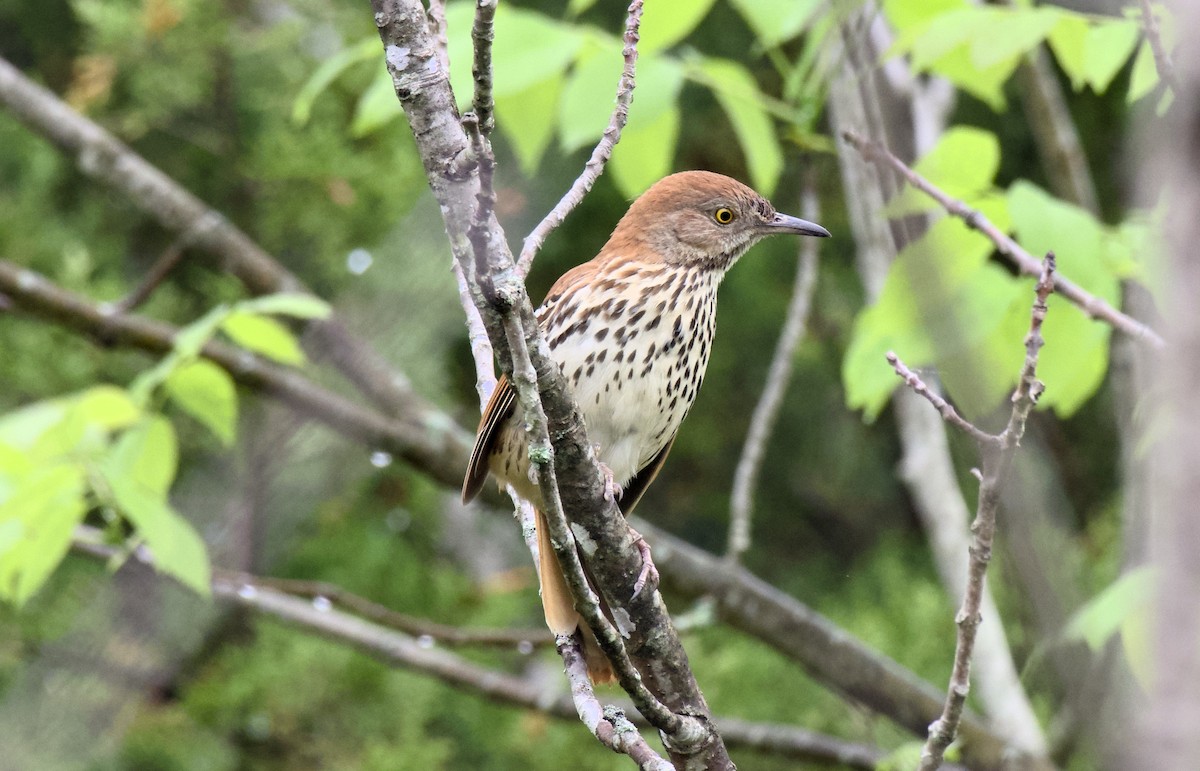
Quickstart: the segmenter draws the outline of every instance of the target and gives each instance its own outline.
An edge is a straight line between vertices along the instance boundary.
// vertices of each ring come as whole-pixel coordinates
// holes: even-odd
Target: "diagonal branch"
[[[165,228],[181,235],[188,245],[217,256],[252,294],[265,294],[282,291],[309,292],[302,282],[240,229],[97,124],[84,117],[46,89],[32,82],[10,63],[0,57],[0,103],[31,130],[47,139],[75,160],[80,170],[87,176],[126,195],[140,209]],[[418,398],[405,377],[390,368],[366,342],[354,336],[336,318],[309,322],[313,356],[328,359],[360,390],[388,412],[398,412]]]
[[[852,131],[845,131],[842,136],[868,160],[882,168],[889,168],[900,174],[909,184],[934,199],[950,214],[961,219],[970,228],[976,230],[992,241],[999,253],[1025,275],[1040,276],[1042,272],[1041,262],[987,219],[982,213],[953,198],[912,169],[883,146],[862,137]],[[1104,300],[1093,295],[1059,274],[1053,276],[1055,292],[1073,303],[1089,316],[1103,321],[1133,338],[1159,350],[1166,346],[1164,339],[1152,328],[1116,309]]]
[[[1142,12],[1143,26],[1147,41],[1149,42],[1159,76],[1175,93],[1179,93],[1179,83],[1172,60],[1163,43],[1158,19],[1149,0],[1141,0],[1140,4]]]
[[[517,265],[519,273],[523,276],[527,274],[537,253],[550,233],[559,226],[590,190],[601,175],[620,137],[627,120],[635,86],[635,72],[638,53],[639,30],[643,8],[643,0],[633,0],[628,7],[623,42],[624,66],[616,94],[616,104],[610,118],[608,125],[586,164],[584,170],[564,196],[524,240]]]

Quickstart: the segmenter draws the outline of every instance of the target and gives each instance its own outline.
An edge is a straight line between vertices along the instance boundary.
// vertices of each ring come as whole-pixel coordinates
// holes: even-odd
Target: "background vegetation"
[[[346,440],[196,359],[199,344],[214,336],[260,353],[350,395],[349,385],[305,355],[303,323],[329,309],[294,297],[254,302],[221,262],[185,244],[183,260],[138,312],[188,329],[193,337],[162,357],[106,346],[26,315],[0,294],[0,595],[0,732],[25,769],[490,768],[629,767],[628,759],[606,754],[578,724],[499,704],[203,597],[212,565],[283,578],[326,581],[408,614],[466,626],[536,626],[536,581],[517,529],[503,513],[457,507],[454,492],[380,449]],[[911,190],[890,200],[888,213],[918,227],[883,283],[866,290],[838,155],[856,152],[834,136],[826,106],[846,60],[869,56],[865,71],[886,76],[861,24],[881,23],[894,37],[887,59],[946,87],[943,126],[928,143],[904,129],[895,149],[938,185],[982,211],[1035,254],[1054,248],[1064,274],[1118,307],[1152,308],[1154,193],[1137,190],[1129,126],[1171,110],[1136,7],[976,6],[958,1],[859,3],[647,0],[634,109],[606,176],[541,251],[528,283],[535,300],[567,268],[594,255],[633,196],[672,169],[710,168],[751,182],[782,210],[799,214],[802,174],[815,176],[826,228],[812,313],[757,488],[749,569],[939,687],[949,678],[957,598],[947,595],[912,496],[896,471],[903,447],[891,397],[898,382],[882,355],[892,349],[940,384],[971,419],[998,428],[1019,368],[1032,284],[998,259],[991,244]],[[383,63],[367,5],[325,0],[200,2],[196,0],[0,0],[0,54],[250,234],[410,380],[415,391],[469,428],[478,417],[472,366],[440,220]],[[1144,659],[1143,578],[1119,578],[1142,557],[1142,512],[1126,486],[1146,417],[1130,394],[1130,343],[1056,296],[1045,329],[1045,399],[1031,421],[1018,476],[1037,517],[1008,502],[990,578],[1022,684],[1061,767],[1092,768],[1105,758],[1104,723],[1078,714],[1085,681],[1117,682],[1095,704],[1106,721],[1114,694],[1136,688]],[[498,214],[514,247],[566,190],[606,125],[619,72],[623,3],[501,2],[496,49]],[[725,549],[731,481],[791,292],[794,244],[763,243],[728,276],[707,383],[640,514],[709,552]],[[179,237],[83,172],[71,158],[0,109],[0,257],[94,300],[118,302]],[[699,624],[684,638],[699,682],[718,714],[795,725],[902,752],[914,738],[886,719],[839,699],[766,644],[719,624]],[[1039,55],[1076,128],[1093,199],[1073,195],[1045,155],[1021,72]],[[172,579],[149,582],[83,556],[63,556],[77,522],[100,526],[111,541],[149,544]],[[554,685],[561,664],[550,652],[468,651],[468,658]],[[448,5],[449,49],[459,99],[469,96],[469,3]],[[973,501],[975,447],[950,436],[961,489]],[[769,754],[745,754],[743,768],[807,767]],[[676,617],[691,606],[667,596]]]

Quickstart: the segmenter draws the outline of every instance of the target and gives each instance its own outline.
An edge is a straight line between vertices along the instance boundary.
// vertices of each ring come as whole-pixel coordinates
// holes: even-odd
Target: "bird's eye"
[[[716,222],[723,225],[731,223],[735,219],[735,215],[731,209],[723,207],[716,210],[713,215]]]

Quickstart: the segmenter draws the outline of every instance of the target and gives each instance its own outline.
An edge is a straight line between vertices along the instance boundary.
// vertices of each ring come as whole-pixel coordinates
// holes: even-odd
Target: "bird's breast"
[[[544,323],[554,358],[558,361],[583,413],[590,440],[598,446],[600,459],[611,469],[617,482],[624,484],[643,467],[672,439],[693,403],[704,376],[715,327],[716,292],[721,276],[711,271],[686,270],[659,265],[651,269],[601,277],[558,297],[568,305],[545,309]]]

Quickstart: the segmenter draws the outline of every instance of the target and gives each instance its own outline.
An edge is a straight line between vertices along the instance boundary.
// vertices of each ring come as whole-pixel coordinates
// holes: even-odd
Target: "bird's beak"
[[[764,231],[768,234],[792,234],[821,237],[831,237],[829,231],[815,223],[789,215],[777,213],[773,218],[763,224]]]

